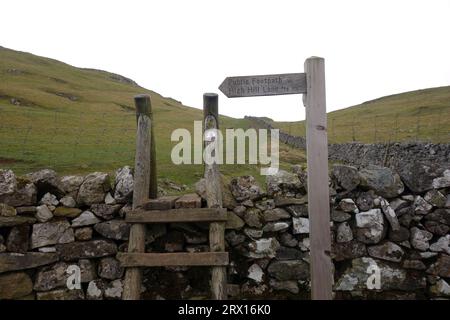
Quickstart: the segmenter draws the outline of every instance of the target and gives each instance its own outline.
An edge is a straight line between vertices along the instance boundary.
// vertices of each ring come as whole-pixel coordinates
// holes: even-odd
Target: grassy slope
[[[439,142],[450,142],[450,86],[446,86],[403,93],[384,97],[344,109],[328,113],[328,130],[330,142],[338,143],[342,142],[357,141],[369,143],[394,141],[417,140]],[[304,121],[298,122],[274,122],[274,126],[282,129],[294,135],[305,135]]]
[[[159,178],[168,178],[179,183],[191,184],[201,176],[203,171],[201,165],[185,167],[173,165],[170,159],[170,152],[175,143],[170,141],[170,133],[177,128],[185,128],[192,130],[194,120],[202,120],[202,111],[185,106],[174,100],[133,84],[117,81],[117,77],[107,72],[77,68],[58,61],[0,47],[0,168],[11,168],[20,174],[44,167],[51,167],[61,173],[81,173],[96,170],[111,171],[123,165],[134,163],[135,123],[133,96],[142,93],[151,94],[155,123],[158,173]],[[287,167],[292,163],[304,162],[303,152],[281,146],[282,167]],[[241,165],[225,165],[220,168],[227,175],[253,174],[261,179],[255,166]],[[247,128],[250,124],[245,120],[221,116],[221,128]],[[22,105],[12,105],[11,98],[19,99]],[[76,98],[75,102],[68,97]]]

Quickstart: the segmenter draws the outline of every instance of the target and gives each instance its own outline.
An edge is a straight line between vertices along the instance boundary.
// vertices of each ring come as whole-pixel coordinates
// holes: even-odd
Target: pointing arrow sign
[[[249,76],[227,77],[222,83],[218,89],[229,98],[240,97],[263,96],[277,95],[298,94],[306,93],[306,73],[291,73],[289,74],[279,74],[267,75]]]

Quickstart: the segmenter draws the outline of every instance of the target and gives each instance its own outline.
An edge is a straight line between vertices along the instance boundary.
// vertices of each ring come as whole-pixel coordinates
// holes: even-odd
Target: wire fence
[[[78,112],[24,108],[20,110],[14,110],[4,107],[0,107],[0,168],[7,168],[21,174],[44,168],[51,168],[60,172],[85,172],[97,170],[114,170],[121,166],[134,164],[136,119],[134,113],[127,112],[111,114],[104,112]]]

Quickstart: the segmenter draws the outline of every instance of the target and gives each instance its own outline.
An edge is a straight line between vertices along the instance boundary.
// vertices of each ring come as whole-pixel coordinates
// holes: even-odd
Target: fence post
[[[222,201],[221,178],[217,163],[208,164],[205,161],[204,176],[206,183],[206,195],[208,208],[218,208],[222,207]],[[204,93],[203,98],[204,124],[204,131],[211,129],[219,129],[218,112],[218,95],[214,93]],[[224,300],[227,298],[226,277],[226,267],[220,266],[222,267],[212,267],[211,283],[212,299],[219,300]],[[210,247],[210,252],[221,252],[225,251],[225,242],[224,237],[225,223],[221,222],[219,223],[215,222],[210,224],[210,231],[209,235]],[[205,147],[209,144],[214,141],[205,141]],[[211,139],[218,139],[217,134],[216,136]]]
[[[311,284],[311,298],[315,300],[332,300],[332,273],[331,250],[329,188],[328,183],[328,155],[325,84],[325,77],[324,58],[312,57],[305,60],[305,70],[307,77],[307,92],[304,98],[306,109],[307,162],[308,184],[308,211],[310,222],[310,241],[311,245],[310,256]]]
[[[151,170],[152,130],[153,125],[150,117],[151,111],[151,105],[150,96],[146,95],[139,95],[134,98],[135,102],[137,123],[136,150],[135,159],[134,182],[133,202],[132,206],[133,210],[144,203],[148,200],[151,182],[149,181],[153,176],[150,171]],[[142,277],[142,269],[134,267],[126,269],[123,297],[124,300],[136,300],[140,298]],[[145,242],[146,228],[144,224],[132,224],[130,231],[128,253],[141,253],[145,252]]]

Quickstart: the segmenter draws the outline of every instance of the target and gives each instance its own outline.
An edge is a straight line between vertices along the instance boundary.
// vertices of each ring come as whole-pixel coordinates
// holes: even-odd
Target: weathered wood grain
[[[306,77],[305,73],[291,73],[289,74],[277,74],[267,75],[247,76],[227,77],[222,83],[219,88],[228,98],[260,96],[281,95],[306,93]]]
[[[206,197],[208,208],[222,208],[222,201],[221,178],[217,163],[209,164],[205,163],[204,177],[206,181]],[[208,93],[203,96],[204,106],[203,104],[204,116],[204,130],[213,129],[219,129],[218,120],[218,95]],[[212,267],[211,289],[212,291],[212,299],[221,300],[227,299],[226,285],[227,281],[226,276],[226,267]],[[221,252],[225,251],[225,241],[224,237],[225,227],[225,222],[215,222],[210,224],[209,237],[211,252]],[[205,147],[209,144],[214,142],[213,141],[205,142]]]
[[[140,95],[135,97],[137,120],[136,154],[135,159],[134,185],[133,200],[133,209],[147,202],[149,196],[151,173],[151,134],[152,123],[149,116],[151,112],[150,96],[146,95]],[[142,271],[138,268],[127,268],[125,275],[125,279],[123,297],[124,300],[136,300],[140,298],[142,275]],[[128,253],[140,253],[145,252],[145,243],[146,227],[142,224],[135,224],[131,226],[129,240]]]
[[[332,299],[332,269],[330,253],[331,249],[330,220],[329,192],[328,181],[328,154],[326,108],[324,58],[312,57],[305,61],[305,70],[307,77],[307,91],[305,99],[307,131],[306,130],[307,146],[308,195],[308,208],[310,223],[310,247],[311,285],[312,299],[319,300],[328,300]]]

